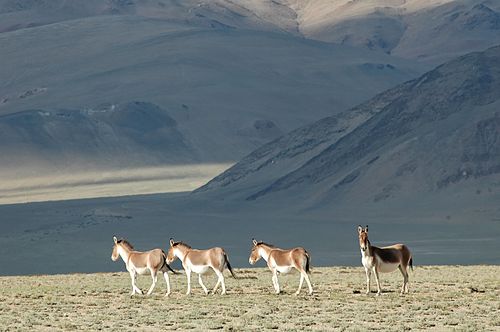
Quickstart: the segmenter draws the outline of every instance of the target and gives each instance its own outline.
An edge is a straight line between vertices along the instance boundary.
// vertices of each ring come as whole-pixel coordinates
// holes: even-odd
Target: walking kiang
[[[285,274],[290,272],[294,268],[300,272],[300,278],[299,287],[295,294],[298,295],[302,287],[304,279],[306,280],[309,290],[309,294],[313,294],[313,289],[308,275],[310,266],[310,256],[304,248],[298,247],[291,249],[281,249],[269,244],[262,242],[257,242],[254,238],[252,241],[253,245],[249,259],[249,263],[253,265],[262,257],[266,261],[268,266],[272,273],[272,281],[276,294],[280,294],[280,288],[278,280],[278,274],[281,273]]]
[[[358,234],[359,242],[362,258],[362,263],[365,269],[367,279],[366,294],[370,294],[370,281],[372,271],[375,276],[377,287],[377,296],[381,294],[381,289],[379,277],[379,272],[383,273],[392,272],[399,268],[404,278],[400,294],[409,293],[408,278],[408,265],[413,269],[412,262],[412,254],[406,245],[402,244],[396,244],[381,248],[372,246],[368,238],[368,226],[364,227],[358,226]]]
[[[127,270],[130,274],[132,286],[132,296],[136,293],[143,294],[142,290],[137,287],[136,283],[138,275],[151,274],[152,283],[147,293],[149,296],[155,287],[158,273],[163,273],[167,286],[167,297],[171,292],[168,271],[176,273],[169,265],[179,257],[187,277],[187,286],[186,295],[191,294],[191,272],[198,273],[198,281],[205,294],[210,294],[203,282],[202,275],[212,269],[217,277],[217,281],[212,291],[215,295],[220,285],[222,289],[221,294],[226,294],[226,286],[223,272],[227,268],[235,279],[236,277],[224,248],[216,247],[203,250],[195,249],[183,242],[176,242],[171,238],[169,242],[170,246],[167,253],[159,248],[144,252],[136,251],[128,241],[113,237],[114,244],[111,259],[115,262],[120,256],[125,263]],[[368,226],[364,227],[358,226],[358,236],[363,265],[366,273],[366,294],[370,293],[371,274],[374,273],[377,286],[377,296],[382,293],[379,277],[379,273],[388,273],[399,269],[404,278],[400,294],[409,293],[408,278],[408,267],[413,268],[412,254],[406,245],[399,244],[383,247],[372,246],[368,238]],[[309,295],[314,292],[309,278],[310,268],[310,255],[303,247],[297,247],[290,249],[282,249],[266,243],[252,239],[252,247],[249,259],[249,264],[253,265],[262,258],[266,261],[268,267],[272,273],[272,284],[277,295],[281,292],[277,275],[289,273],[295,268],[300,274],[299,286],[295,294],[298,295],[301,291],[305,279]]]
[[[236,278],[228,259],[226,252],[221,247],[216,247],[204,250],[193,249],[188,245],[182,242],[175,242],[171,237],[170,242],[170,247],[167,256],[167,263],[170,264],[177,258],[179,258],[186,273],[187,279],[187,288],[186,295],[189,295],[191,291],[191,273],[194,272],[198,274],[198,280],[205,293],[208,294],[209,292],[203,282],[201,277],[211,269],[214,271],[218,278],[217,282],[212,292],[215,294],[220,284],[222,287],[222,295],[226,294],[226,289],[223,271],[227,267],[233,277]]]
[[[123,239],[118,240],[115,236],[113,239],[114,243],[111,258],[115,262],[120,256],[125,263],[127,270],[130,274],[132,286],[132,296],[136,293],[143,294],[142,290],[136,286],[137,275],[143,275],[150,274],[152,278],[152,284],[148,290],[147,295],[151,294],[157,282],[157,274],[162,272],[167,285],[167,292],[165,296],[170,295],[170,285],[168,271],[175,273],[167,263],[167,254],[161,249],[154,249],[144,252],[136,251],[130,243]]]

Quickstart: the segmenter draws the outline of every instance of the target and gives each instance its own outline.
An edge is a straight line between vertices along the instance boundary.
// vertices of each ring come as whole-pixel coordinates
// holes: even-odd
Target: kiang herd
[[[202,250],[194,249],[185,243],[170,239],[168,252],[158,248],[143,252],[134,250],[133,246],[126,240],[113,237],[114,243],[111,258],[114,262],[121,256],[131,277],[132,289],[131,295],[144,293],[136,285],[137,276],[150,274],[152,283],[146,295],[151,294],[156,285],[158,274],[162,273],[166,282],[167,288],[166,296],[170,296],[171,290],[168,272],[177,273],[168,265],[178,258],[181,262],[187,278],[187,296],[191,291],[191,273],[198,273],[198,281],[204,292],[208,295],[209,291],[204,284],[201,276],[210,270],[214,271],[217,277],[217,281],[212,291],[215,295],[220,285],[222,289],[221,294],[226,294],[226,287],[223,273],[226,267],[234,278],[236,278],[225,251],[219,247]],[[408,267],[412,268],[412,254],[406,245],[400,244],[380,248],[372,246],[368,238],[368,226],[364,227],[358,226],[358,236],[363,265],[366,273],[366,294],[370,294],[370,283],[372,272],[375,277],[377,288],[377,295],[381,294],[379,273],[393,272],[398,268],[403,276],[403,283],[400,294],[408,293]],[[281,293],[277,274],[285,274],[296,268],[300,274],[299,286],[295,294],[299,294],[305,280],[307,284],[309,294],[314,293],[309,277],[311,255],[303,248],[281,249],[269,244],[253,239],[249,262],[252,266],[262,257],[266,262],[268,267],[272,273],[272,283],[276,294]]]

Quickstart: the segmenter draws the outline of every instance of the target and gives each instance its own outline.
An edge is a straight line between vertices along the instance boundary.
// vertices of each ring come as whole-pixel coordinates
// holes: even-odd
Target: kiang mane
[[[131,243],[124,239],[121,239],[116,242],[119,244],[121,244],[128,248],[129,250],[133,250],[134,248],[131,244]]]
[[[264,245],[266,246],[275,248],[277,246],[271,245],[273,244],[266,243],[262,241],[260,241],[256,244],[259,245]]]
[[[193,248],[192,247],[185,243],[181,241],[177,242],[176,241],[173,245],[173,247],[180,245],[188,248],[189,249]]]

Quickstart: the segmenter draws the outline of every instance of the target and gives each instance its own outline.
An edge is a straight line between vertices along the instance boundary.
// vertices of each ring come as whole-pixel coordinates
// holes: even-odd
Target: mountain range
[[[90,0],[83,2],[75,0],[53,0],[49,1],[31,0],[1,0],[0,5],[0,31],[4,32],[90,17],[115,15],[151,18],[206,28],[227,28],[279,32],[316,40],[363,47],[370,50],[377,49],[402,57],[436,63],[470,51],[483,49],[499,43],[498,31],[500,27],[500,4],[492,0],[477,1],[473,0],[370,0],[366,1],[346,0],[278,0],[274,1],[262,0],[216,0],[208,2],[193,0],[180,1],[174,0]]]
[[[79,172],[84,168],[111,170],[126,167],[155,167],[185,164],[231,164],[252,150],[301,125],[352,106],[387,88],[420,74],[427,66],[391,56],[381,52],[366,52],[362,49],[316,41],[280,32],[229,28],[224,26],[208,27],[134,15],[116,15],[79,18],[0,33],[2,66],[0,72],[0,125],[3,129],[0,152],[11,157],[0,162],[0,171],[9,178]],[[137,116],[143,113],[145,122],[151,121],[149,111],[166,122],[141,141],[149,143],[136,145],[139,139],[134,132],[123,127],[124,123],[143,121]],[[183,143],[173,150],[169,147],[178,142]],[[175,127],[176,135],[169,136]],[[45,2],[32,2],[36,6]]]
[[[406,211],[416,215],[433,215],[444,220],[452,215],[461,220],[468,220],[471,214],[490,221],[496,220],[499,210],[495,201],[499,196],[500,152],[500,46],[481,52],[475,52],[450,61],[423,75],[386,91],[352,109],[297,129],[258,149],[196,191],[197,193],[249,201],[258,201],[278,207],[305,211],[318,210],[347,214],[363,207],[380,211]],[[480,200],[481,209],[476,208]]]
[[[144,167],[177,164],[233,163],[254,149],[304,124],[348,109],[399,83],[418,76],[435,65],[459,55],[500,43],[499,4],[494,1],[403,1],[381,0],[360,1],[260,0],[244,1],[106,0],[72,1],[54,0],[48,1],[0,0],[0,55],[2,59],[0,91],[0,123],[3,129],[0,151],[12,157],[0,164],[3,174],[9,177],[79,171],[83,167],[114,169],[125,166]],[[111,107],[115,114],[133,104],[145,106],[139,112],[146,114],[150,109],[161,110],[161,117],[175,121],[175,142],[168,143],[170,136],[156,133],[137,149],[137,137],[114,123],[90,115]],[[69,114],[64,123],[71,123],[72,131],[57,130],[60,119],[54,114]],[[30,125],[12,120],[15,113],[22,118],[29,117]],[[174,152],[170,147],[176,142],[182,142]],[[130,154],[125,163],[119,156]],[[154,148],[165,144],[165,150]],[[74,131],[81,136],[67,134]]]
[[[165,248],[170,236],[198,248],[224,246],[235,266],[247,266],[252,237],[284,247],[304,246],[312,253],[313,265],[359,265],[356,226],[370,224],[370,239],[378,246],[402,241],[412,249],[416,264],[499,264],[496,243],[500,230],[498,201],[500,197],[500,53],[498,27],[499,4],[495,1],[370,0],[366,1],[296,0],[207,1],[127,0],[0,0],[0,177],[0,213],[2,220],[0,274],[117,271],[123,268],[109,259],[112,235],[124,236],[140,250],[156,247]]]

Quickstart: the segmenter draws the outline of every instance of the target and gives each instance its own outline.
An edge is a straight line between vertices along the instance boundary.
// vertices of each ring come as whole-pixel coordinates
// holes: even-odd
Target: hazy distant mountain
[[[481,50],[500,41],[498,30],[499,5],[494,1],[440,1],[420,0],[408,1],[374,0],[366,1],[292,0],[215,0],[211,1],[185,0],[0,0],[0,124],[2,128],[0,150],[12,157],[0,160],[0,173],[12,179],[12,174],[34,174],[79,168],[85,165],[121,167],[190,164],[230,164],[257,148],[300,126],[337,113],[369,99],[378,93],[421,74],[435,64],[471,50]],[[103,119],[90,114],[106,105],[117,107],[112,114],[120,114],[137,101],[134,122],[165,121],[140,138],[136,132],[125,130],[115,117]]]
[[[489,0],[411,0],[407,1],[381,0],[358,1],[346,0],[235,0],[216,0],[204,2],[196,0],[85,0],[52,0],[48,1],[12,0],[0,0],[0,32],[32,27],[86,17],[108,15],[131,15],[153,18],[208,28],[232,28],[264,31],[283,32],[312,39],[380,50],[399,56],[437,64],[461,54],[486,48],[500,43],[500,2]]]
[[[0,31],[9,31],[43,25],[86,17],[114,15],[130,15],[157,19],[209,28],[243,28],[260,30],[298,32],[295,14],[293,10],[274,1],[239,1],[217,0],[204,2],[196,0],[96,0],[0,0]]]
[[[100,137],[108,132],[90,129],[85,111],[98,109],[103,105],[123,105],[137,100],[143,103],[133,121],[148,123],[151,109],[176,122],[176,130],[182,138],[166,143],[166,137],[153,136],[128,158],[130,166],[140,163],[150,165],[152,160],[161,160],[168,164],[185,163],[233,162],[257,147],[301,125],[358,103],[389,87],[422,73],[422,67],[381,53],[366,53],[360,49],[332,45],[277,33],[219,28],[214,29],[139,17],[118,15],[85,18],[0,34],[2,65],[0,69],[0,114],[5,115],[34,110],[53,115],[59,110],[76,114],[53,127],[55,117],[31,117],[33,129],[23,132],[23,150],[17,149],[18,129],[8,127],[13,122],[4,122],[0,151],[19,151],[33,157],[32,162],[23,163],[23,167],[41,164],[35,157],[42,155],[44,150],[39,148],[45,143],[55,146],[61,144],[61,158],[43,157],[59,165],[70,165],[72,161],[85,158],[87,164],[100,163],[109,146],[114,146],[113,151],[132,151],[137,139],[122,131],[119,135]],[[51,135],[50,141],[42,140],[38,133],[48,125],[51,131],[87,128],[101,144],[92,149],[96,153],[86,153],[87,136],[73,136],[70,140],[63,135]],[[82,147],[82,158],[68,158],[60,164],[69,143],[75,151]],[[190,146],[189,153],[180,144],[180,155],[170,147],[181,141]],[[4,170],[6,161],[2,159],[0,165]],[[123,109],[117,108],[113,114],[119,114]],[[113,126],[114,117],[106,124]],[[160,153],[158,146],[166,146]],[[112,153],[106,159],[113,161]],[[39,154],[30,153],[38,148]]]
[[[469,52],[482,50],[500,43],[500,5],[499,1],[469,0],[410,0],[406,1],[380,0],[357,1],[345,0],[336,1],[322,0],[290,1],[291,7],[297,12],[300,32],[306,37],[331,42],[364,47],[368,49],[378,49],[399,56],[437,64]]]
[[[292,206],[303,208],[318,208],[335,211],[345,206],[362,208],[367,205],[383,207],[394,202],[410,210],[427,201],[427,212],[446,209],[444,201],[456,203],[455,212],[471,204],[477,209],[477,199],[481,200],[482,211],[495,212],[498,208],[494,199],[499,197],[500,162],[500,45],[486,51],[469,54],[444,64],[416,79],[397,86],[350,110],[298,129],[256,150],[234,166],[197,191],[238,200],[266,202],[288,209]]]
[[[186,139],[178,129],[176,121],[170,117],[166,111],[150,103],[133,102],[119,105],[102,105],[97,109],[74,110],[32,110],[0,116],[0,154],[11,156],[2,161],[3,167],[17,168],[26,161],[35,160],[42,161],[45,165],[50,164],[57,165],[58,170],[68,165],[73,166],[79,165],[80,170],[86,167],[113,166],[121,164],[129,166],[148,164],[152,165],[164,163],[177,164],[196,161],[197,157]]]
[[[252,236],[284,246],[305,245],[313,254],[313,265],[360,264],[355,227],[358,223],[373,225],[373,240],[384,245],[400,240],[411,247],[419,264],[499,263],[496,247],[500,211],[499,102],[500,47],[454,59],[415,80],[432,66],[466,53],[500,44],[498,26],[499,1],[399,0],[0,0],[0,203],[66,199],[58,202],[1,205],[2,225],[0,241],[4,255],[0,255],[1,274],[121,270],[124,266],[108,260],[112,233],[129,238],[139,249],[165,245],[171,235],[198,247],[225,246],[237,266],[246,266]],[[193,194],[181,193],[78,200],[67,199],[191,190],[255,149],[251,154]]]

